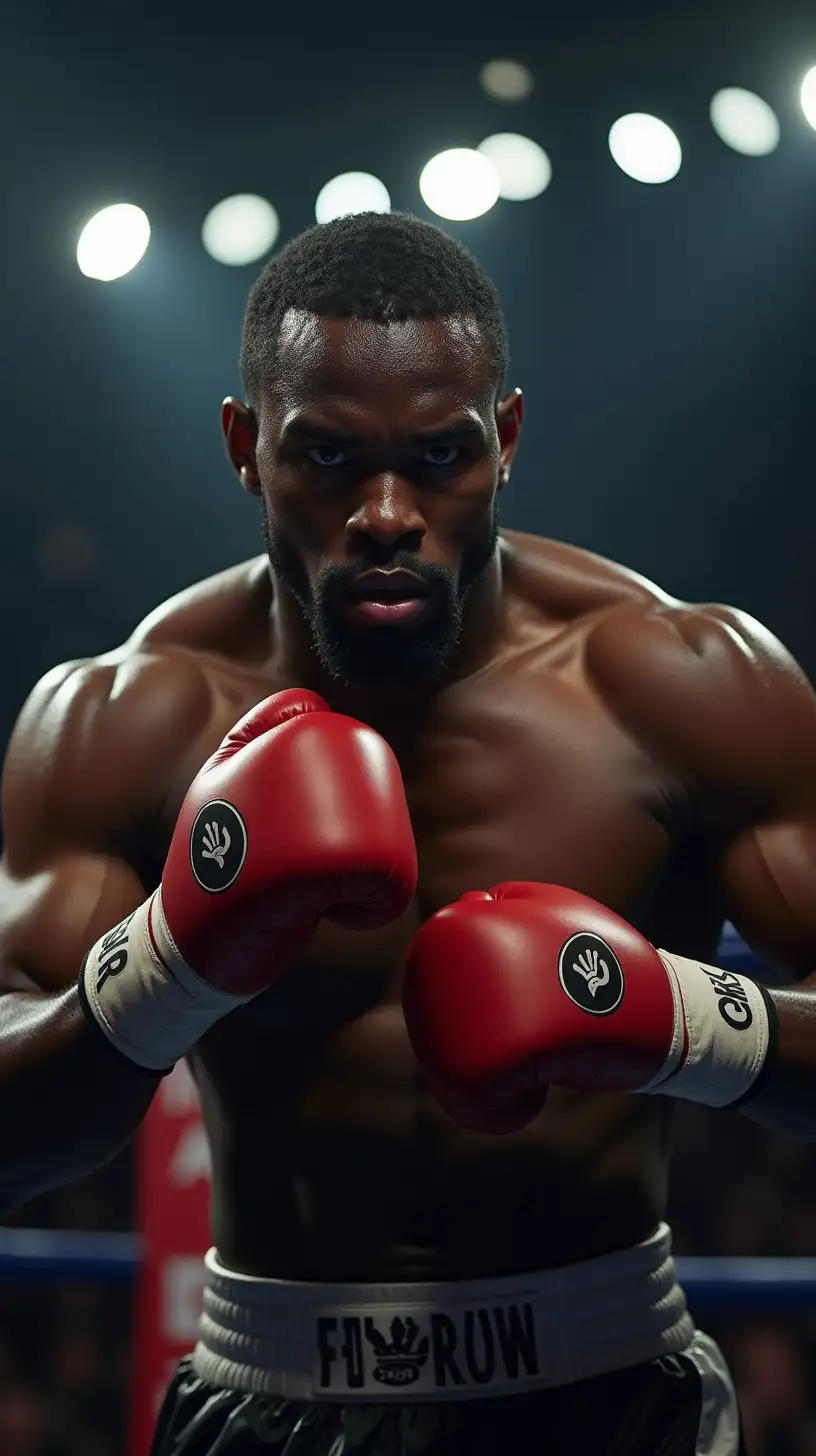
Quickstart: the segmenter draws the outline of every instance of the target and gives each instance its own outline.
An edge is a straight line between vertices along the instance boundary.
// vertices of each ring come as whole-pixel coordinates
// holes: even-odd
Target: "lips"
[[[395,625],[414,620],[423,611],[429,595],[428,587],[421,577],[404,569],[375,569],[361,574],[345,591],[344,598],[348,612],[355,621],[372,625]]]
[[[347,589],[347,595],[356,600],[378,600],[387,601],[425,598],[428,594],[428,587],[421,577],[414,573],[403,569],[375,569],[362,574]]]

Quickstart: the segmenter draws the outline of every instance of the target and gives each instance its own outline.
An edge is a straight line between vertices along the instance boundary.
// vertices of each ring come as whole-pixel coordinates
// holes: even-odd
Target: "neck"
[[[334,710],[362,720],[390,737],[423,719],[441,692],[482,667],[490,658],[503,629],[502,550],[500,545],[470,592],[464,605],[462,632],[444,674],[426,682],[408,679],[338,681],[327,672],[314,650],[309,629],[298,603],[274,576],[270,613],[272,641],[276,644],[275,658],[287,679],[324,697]]]

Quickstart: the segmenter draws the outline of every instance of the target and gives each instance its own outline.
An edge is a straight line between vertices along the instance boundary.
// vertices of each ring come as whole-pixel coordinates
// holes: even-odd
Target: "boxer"
[[[674,1099],[701,1101],[806,1137],[815,1128],[816,1022],[809,988],[770,991],[715,966],[725,916],[793,978],[810,972],[816,950],[816,710],[805,677],[763,627],[728,607],[688,607],[621,567],[569,546],[497,528],[497,503],[510,478],[522,421],[522,394],[504,389],[507,339],[496,289],[473,258],[440,230],[410,217],[364,215],[308,230],[273,258],[249,295],[241,357],[247,399],[222,406],[227,454],[245,490],[259,501],[266,551],[160,606],[119,650],[55,669],[31,694],[8,750],[4,786],[5,854],[0,905],[3,962],[39,988],[0,999],[0,1203],[6,1210],[100,1165],[132,1136],[167,1069],[186,1056],[199,1088],[213,1157],[213,1233],[199,1343],[173,1380],[158,1423],[153,1456],[260,1451],[342,1453],[529,1451],[732,1456],[741,1444],[733,1384],[716,1345],[694,1327],[675,1276],[665,1215],[667,1148]]]

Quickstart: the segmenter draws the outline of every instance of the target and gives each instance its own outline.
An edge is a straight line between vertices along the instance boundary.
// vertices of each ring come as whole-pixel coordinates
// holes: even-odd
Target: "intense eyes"
[[[425,450],[421,458],[424,465],[439,468],[449,468],[459,463],[463,452],[460,446],[444,444],[433,444]],[[322,469],[335,469],[350,463],[348,457],[339,447],[328,444],[309,447],[306,453],[312,463]]]
[[[328,445],[321,445],[307,449],[307,456],[314,464],[326,468],[336,467],[347,463],[347,459],[339,447]]]
[[[424,463],[439,467],[452,466],[458,462],[462,454],[462,448],[454,445],[439,444],[430,446],[424,453]]]

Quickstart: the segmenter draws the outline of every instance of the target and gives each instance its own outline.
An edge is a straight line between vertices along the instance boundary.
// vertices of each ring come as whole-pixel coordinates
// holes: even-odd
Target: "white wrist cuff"
[[[762,1069],[770,1044],[770,1020],[765,998],[758,984],[748,978],[659,950],[671,984],[675,1007],[674,1039],[670,1055],[659,1074],[642,1091],[670,1095],[715,1107],[723,1107],[735,1103],[749,1091]]]
[[[252,997],[232,995],[210,986],[187,965],[174,943],[167,924],[160,889],[125,920],[102,937],[87,954],[80,976],[88,1009],[108,1039],[123,1054],[147,1070],[164,1072],[187,1053],[213,1024]]]

